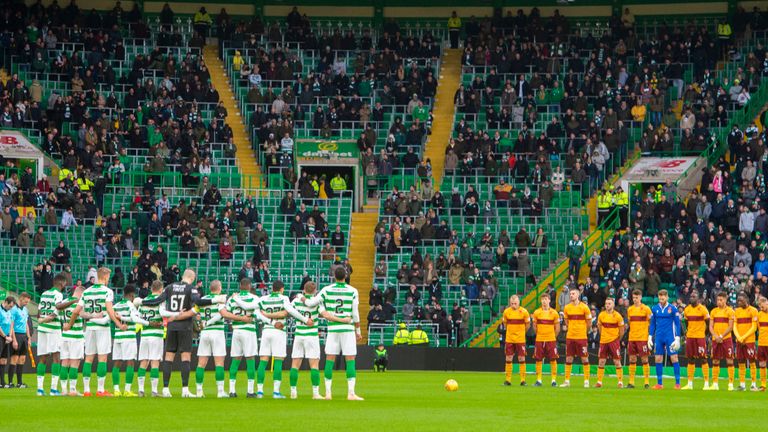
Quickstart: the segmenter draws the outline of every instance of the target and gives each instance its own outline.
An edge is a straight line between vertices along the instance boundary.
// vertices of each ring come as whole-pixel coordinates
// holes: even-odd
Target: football
[[[450,380],[447,380],[444,386],[446,390],[447,391],[452,392],[457,391],[459,387],[457,381],[452,379],[448,379]]]

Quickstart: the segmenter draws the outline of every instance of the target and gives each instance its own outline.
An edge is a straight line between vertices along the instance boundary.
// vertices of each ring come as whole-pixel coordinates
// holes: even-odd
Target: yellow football
[[[446,390],[447,391],[452,392],[457,391],[459,387],[457,381],[453,379],[448,379],[450,380],[447,380],[444,386]]]

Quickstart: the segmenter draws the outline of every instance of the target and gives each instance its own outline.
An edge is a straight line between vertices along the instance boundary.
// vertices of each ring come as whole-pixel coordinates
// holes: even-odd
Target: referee
[[[457,49],[459,44],[459,38],[462,24],[460,19],[457,15],[456,11],[453,11],[450,18],[448,20],[448,25],[450,41],[451,49]]]
[[[29,303],[31,296],[25,292],[20,294],[18,304],[11,311],[11,315],[13,330],[11,357],[10,365],[8,369],[8,385],[11,386],[14,370],[15,370],[17,381],[16,388],[24,388],[28,387],[23,383],[23,369],[26,362],[30,332],[29,323],[29,314],[26,305]]]
[[[14,307],[15,303],[15,298],[8,295],[0,306],[0,388],[9,388],[10,386],[6,384],[5,374],[7,365],[8,358],[10,354],[13,338],[13,321],[11,317],[11,311]]]
[[[168,319],[165,349],[165,361],[163,365],[163,397],[171,397],[169,386],[173,362],[177,353],[180,353],[181,360],[182,398],[197,397],[189,391],[188,387],[192,346],[194,317],[197,313],[193,306],[208,306],[214,303],[223,303],[227,300],[225,295],[216,296],[213,300],[202,299],[195,284],[196,272],[188,268],[183,274],[181,281],[166,286],[162,294],[145,302],[139,298],[134,299],[134,305],[160,306],[160,315]]]

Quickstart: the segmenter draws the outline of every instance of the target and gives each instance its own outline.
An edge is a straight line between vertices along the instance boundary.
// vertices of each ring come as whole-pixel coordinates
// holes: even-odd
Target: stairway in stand
[[[261,189],[265,186],[262,182],[262,172],[251,145],[247,124],[241,113],[229,82],[229,78],[226,67],[218,57],[218,47],[214,44],[205,46],[203,50],[203,58],[209,70],[212,84],[219,93],[219,97],[228,113],[227,121],[233,130],[233,142],[237,150],[236,155],[236,162],[242,176],[242,188],[247,191],[247,195],[251,195],[257,190]]]
[[[350,279],[351,285],[358,289],[359,297],[359,311],[361,320],[362,340],[363,345],[367,343],[367,316],[370,310],[369,301],[369,293],[373,280],[375,261],[375,248],[373,243],[375,226],[378,222],[378,213],[353,213],[349,238],[348,256],[353,272]]]
[[[433,113],[432,132],[427,141],[423,157],[430,159],[432,166],[432,171],[435,182],[435,190],[438,190],[444,170],[445,149],[449,142],[453,130],[454,110],[454,96],[461,83],[461,59],[462,51],[458,49],[445,49],[441,62],[441,68],[439,72],[438,86],[432,113]]]

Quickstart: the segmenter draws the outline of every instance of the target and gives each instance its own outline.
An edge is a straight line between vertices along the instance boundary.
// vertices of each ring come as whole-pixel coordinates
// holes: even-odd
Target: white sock
[[[70,388],[70,392],[74,392],[73,393],[77,391],[77,381],[75,380],[70,380],[69,383]]]
[[[217,387],[217,391],[220,393],[223,393],[224,391],[224,381],[217,381],[216,383]]]
[[[120,390],[120,389],[119,385],[115,385],[113,386],[114,388],[114,392],[119,392]]]
[[[59,377],[60,376],[54,375],[52,377],[51,384],[51,388],[52,390],[56,390],[58,389]]]
[[[201,384],[196,384],[196,388],[197,394],[202,394],[203,392],[203,385]]]
[[[140,392],[144,392],[145,385],[145,377],[138,377],[137,379],[137,383],[138,389]]]
[[[83,376],[83,382],[84,392],[90,392],[90,382],[91,378],[86,376]]]
[[[236,389],[236,380],[232,379],[230,379],[229,382],[229,391],[230,393],[234,393],[236,392],[235,387]]]
[[[159,378],[150,378],[151,387],[151,391],[154,393],[157,393],[158,391]]]
[[[37,386],[38,390],[43,390],[45,376],[37,376]]]
[[[355,393],[355,388],[356,378],[348,378],[347,382],[348,386],[348,394],[350,395],[354,395]]]
[[[98,377],[97,380],[97,392],[104,392],[105,381],[106,377]]]
[[[314,396],[320,395],[319,394],[319,386],[312,386],[312,391]]]
[[[62,392],[63,393],[69,392],[68,391],[68,380],[62,380],[60,381]]]
[[[325,384],[326,394],[332,394],[332,380],[328,379],[325,379]]]
[[[280,393],[281,381],[274,381],[273,384],[273,393],[277,393],[278,394]]]
[[[291,386],[290,388],[291,392],[295,393],[296,391],[297,393],[297,387],[295,386]]]
[[[132,383],[126,383],[125,386],[125,391],[127,392],[131,392],[132,388]]]
[[[255,381],[250,379],[247,382],[247,393],[251,394],[254,393],[254,385]],[[263,384],[258,384],[258,391],[262,393],[263,388]]]
[[[189,388],[187,387],[182,387],[182,394],[188,394],[189,392]]]

